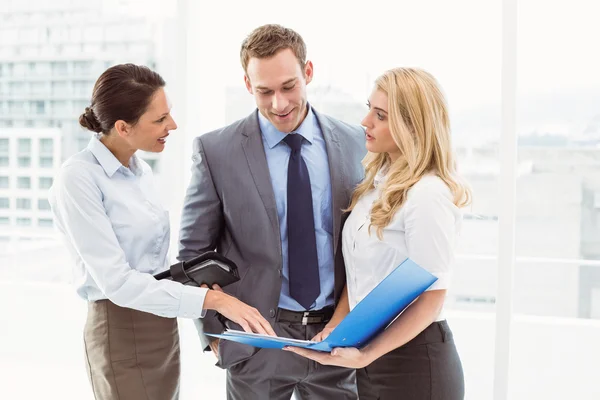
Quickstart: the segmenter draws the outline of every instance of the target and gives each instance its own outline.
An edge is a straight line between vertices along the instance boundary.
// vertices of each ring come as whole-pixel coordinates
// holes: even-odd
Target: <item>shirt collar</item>
[[[263,116],[260,110],[258,113],[260,130],[265,138],[267,144],[271,149],[281,142],[285,138],[287,134],[279,131],[267,118]],[[307,115],[299,127],[292,132],[302,135],[310,144],[313,140],[314,130],[313,128],[316,122],[316,118],[310,104],[308,104],[308,111]]]
[[[114,155],[100,140],[100,135],[94,135],[91,139],[88,145],[88,149],[95,157],[108,176],[112,177],[120,168],[124,174],[132,173],[138,176],[142,175],[143,169],[138,161],[137,156],[134,154],[130,160],[130,169],[124,167],[118,159]]]
[[[373,184],[375,188],[380,188],[387,180],[387,174],[389,170],[389,165],[384,165],[383,167],[378,170],[374,178]]]

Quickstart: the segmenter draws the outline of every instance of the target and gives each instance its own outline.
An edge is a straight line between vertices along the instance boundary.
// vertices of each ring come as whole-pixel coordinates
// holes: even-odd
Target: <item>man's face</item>
[[[259,59],[254,57],[249,60],[245,78],[245,83],[249,93],[253,94],[260,113],[266,118],[281,132],[290,133],[301,124],[307,114],[307,104],[306,85],[311,82],[313,74],[313,67],[311,62],[307,60],[304,70],[291,49],[283,49],[270,58]]]

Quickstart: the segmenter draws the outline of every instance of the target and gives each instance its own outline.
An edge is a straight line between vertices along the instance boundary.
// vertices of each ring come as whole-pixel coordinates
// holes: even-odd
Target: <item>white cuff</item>
[[[179,315],[177,316],[184,318],[192,318],[190,319],[203,318],[207,312],[203,308],[203,307],[206,294],[209,289],[196,287],[192,286],[184,285],[180,301]]]

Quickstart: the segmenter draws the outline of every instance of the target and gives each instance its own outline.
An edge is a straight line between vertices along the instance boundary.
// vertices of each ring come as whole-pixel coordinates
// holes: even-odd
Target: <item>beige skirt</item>
[[[86,354],[86,366],[96,400],[165,400],[178,399],[179,393],[180,365],[180,354],[177,318],[163,318],[156,315],[118,306],[106,299],[89,303],[87,319],[84,330],[84,338]]]

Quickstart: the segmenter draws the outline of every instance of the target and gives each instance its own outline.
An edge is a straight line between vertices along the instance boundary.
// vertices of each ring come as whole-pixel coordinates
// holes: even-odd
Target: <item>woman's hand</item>
[[[311,339],[311,341],[320,342],[326,339],[335,328],[336,327],[331,327],[325,326],[325,328]]]
[[[256,308],[250,306],[234,297],[227,294],[217,285],[215,284],[212,289],[207,292],[203,308],[216,310],[226,318],[241,326],[244,331],[253,333],[266,334],[272,336],[277,336],[269,323],[260,313]],[[201,286],[207,288],[206,284]]]
[[[315,361],[324,365],[330,365],[356,369],[362,368],[368,365],[373,361],[366,351],[355,348],[334,348],[331,353],[320,352],[297,347],[285,346],[284,350],[292,352]]]

